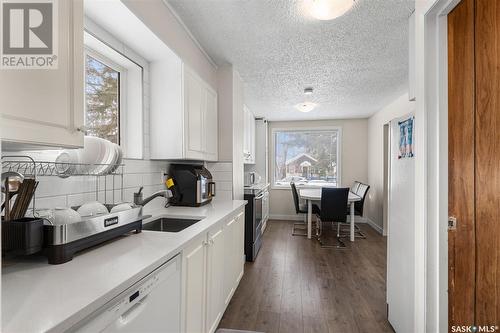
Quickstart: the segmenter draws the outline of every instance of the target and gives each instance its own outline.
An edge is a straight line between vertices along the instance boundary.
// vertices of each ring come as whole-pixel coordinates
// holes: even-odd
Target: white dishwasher
[[[181,283],[181,262],[180,255],[177,255],[108,303],[71,331],[80,333],[113,332],[131,332],[135,333],[160,332],[178,333],[180,329]]]

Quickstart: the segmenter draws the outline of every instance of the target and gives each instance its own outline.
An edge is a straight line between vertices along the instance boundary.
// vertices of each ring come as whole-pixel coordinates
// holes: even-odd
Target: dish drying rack
[[[1,157],[2,169],[2,173],[10,171],[17,172],[27,178],[37,179],[39,177],[55,176],[60,178],[81,177],[94,177],[95,187],[95,200],[99,202],[99,193],[104,191],[104,201],[108,204],[108,192],[111,191],[111,199],[114,204],[116,202],[115,193],[118,187],[120,194],[120,202],[124,202],[124,181],[123,164],[90,164],[68,163],[45,161],[37,161],[31,157],[26,155],[5,155]],[[32,211],[35,212],[36,208],[36,192],[32,201]],[[108,181],[111,177],[111,187],[108,189]],[[72,170],[69,172],[65,172],[61,173],[60,170]]]

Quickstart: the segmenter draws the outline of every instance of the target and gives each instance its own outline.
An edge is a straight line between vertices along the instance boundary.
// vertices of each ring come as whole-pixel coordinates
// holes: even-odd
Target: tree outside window
[[[87,132],[86,135],[93,136],[105,139],[117,144],[120,144],[119,125],[120,95],[120,73],[102,62],[88,55],[87,54],[85,67],[86,81],[85,89],[86,95],[86,102],[85,123]]]

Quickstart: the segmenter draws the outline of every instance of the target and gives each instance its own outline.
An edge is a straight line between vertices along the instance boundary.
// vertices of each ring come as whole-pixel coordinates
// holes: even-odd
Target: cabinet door
[[[236,250],[238,242],[237,236],[237,232],[236,219],[232,218],[225,223],[225,230],[224,232],[226,237],[225,242],[225,256],[224,279],[224,306],[227,307],[233,294],[235,290],[235,273],[237,269],[236,264],[236,259],[237,255]]]
[[[0,74],[1,128],[1,140],[10,142],[21,143],[29,147],[33,145],[40,145],[54,147],[83,147],[83,132],[76,130],[83,126],[84,87],[83,28],[83,0],[74,1],[58,1],[58,38],[57,42],[58,48],[58,69],[2,69]]]
[[[183,307],[184,311],[183,320],[183,331],[189,333],[197,333],[205,331],[205,315],[206,265],[206,251],[207,245],[205,237],[197,239],[183,251],[183,274],[184,288]]]
[[[235,290],[243,275],[244,271],[244,262],[245,264],[244,255],[245,255],[244,250],[244,246],[245,218],[244,211],[238,214],[235,220],[235,237],[236,242],[235,243],[235,247],[234,251],[236,255],[235,262]]]
[[[217,98],[217,94],[213,91],[210,88],[206,87],[206,105],[204,121],[205,139],[205,160],[210,161],[217,161],[218,157],[218,117]]]
[[[248,117],[249,111],[245,105],[244,108],[244,113],[243,117],[244,123],[243,142],[243,146],[244,162],[247,163],[249,158],[250,151],[249,144],[250,140],[249,139],[249,134]]]
[[[214,333],[217,328],[219,322],[222,317],[224,307],[223,292],[223,282],[225,266],[224,250],[225,232],[222,223],[209,233],[208,243],[207,270],[207,331],[210,333]]]
[[[204,128],[203,124],[204,120],[204,110],[206,107],[206,92],[200,79],[190,70],[185,67],[185,92],[185,133],[184,133],[186,145],[185,157],[189,159],[203,159],[204,143]]]
[[[250,154],[249,163],[254,164],[255,162],[255,149],[256,133],[256,129],[255,118],[252,112],[250,110],[249,115],[249,150]]]

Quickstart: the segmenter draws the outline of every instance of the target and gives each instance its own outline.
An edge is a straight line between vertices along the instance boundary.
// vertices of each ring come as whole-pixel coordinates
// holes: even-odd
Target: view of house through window
[[[109,140],[114,143],[119,144],[120,138],[119,134],[120,100],[120,72],[108,66],[102,62],[89,55],[86,55],[86,63],[85,72],[86,76],[85,83],[86,101],[85,124],[88,136],[94,136]]]
[[[274,131],[275,152],[274,165],[274,184],[280,186],[287,186],[292,181],[299,185],[337,186],[338,182],[339,140],[339,130],[335,129],[331,130],[320,130],[312,130]]]

